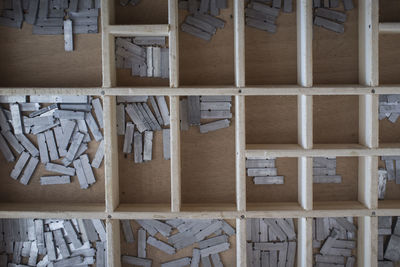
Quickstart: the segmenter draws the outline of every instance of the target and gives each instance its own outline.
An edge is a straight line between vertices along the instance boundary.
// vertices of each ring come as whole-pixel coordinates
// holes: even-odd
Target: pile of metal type
[[[46,35],[60,35],[64,34],[65,46],[65,51],[73,51],[73,34],[81,34],[98,33],[98,20],[100,5],[100,0],[4,0],[0,18],[0,26],[12,27],[17,28],[21,28],[24,21],[29,24],[33,25],[33,34]]]
[[[201,265],[207,267],[211,267],[211,260],[214,266],[223,266],[221,259],[219,254],[230,249],[229,237],[235,235],[235,229],[224,220],[196,220],[174,219],[165,221],[157,220],[134,220],[141,227],[137,232],[137,256],[122,255],[122,263],[138,266],[152,267],[152,261],[147,254],[147,247],[150,246],[169,255],[174,255],[181,250],[190,246],[194,246],[191,257],[185,257],[167,262],[161,263],[162,267],[192,266],[197,267]],[[122,219],[121,223],[126,242],[131,243],[135,243],[134,231],[132,228],[131,221]]]
[[[314,157],[313,160],[313,183],[340,183],[342,182],[342,178],[341,176],[336,174],[336,157],[327,158],[321,157]]]
[[[265,219],[248,219],[246,224],[247,248],[247,266],[261,267],[262,266],[273,266],[294,267],[295,265],[296,249],[296,234],[294,226],[294,222],[292,218],[282,219],[263,218]]]
[[[2,219],[0,222],[0,245],[0,266],[16,267],[31,266],[43,267],[48,266],[56,267],[73,266],[88,266],[96,264],[97,267],[106,267],[106,245],[107,239],[105,227],[103,221],[96,219],[91,220],[87,219],[74,219],[70,220],[56,219]]]
[[[400,217],[382,216],[378,218],[378,267],[393,267],[400,263]]]
[[[199,126],[200,133],[206,133],[226,128],[230,126],[230,120],[232,117],[231,109],[232,105],[232,96],[189,96],[180,100],[180,122],[181,130],[185,131],[189,129],[190,126]]]
[[[400,115],[400,95],[395,95],[391,94],[393,95],[380,95],[379,98],[379,120],[382,120],[386,118],[392,123],[396,122]]]
[[[277,171],[277,167],[276,169],[275,162],[276,158],[260,159],[251,159],[247,158],[246,161],[247,176],[253,177],[253,183],[257,185],[280,184],[284,184],[284,176],[278,176]]]
[[[216,17],[220,15],[220,10],[228,8],[227,0],[184,0],[179,2],[179,8],[186,10],[190,13],[185,19],[181,26],[181,30],[186,33],[190,34],[203,40],[210,41],[217,31],[217,29],[221,29],[225,27],[225,22]]]
[[[123,153],[128,154],[132,154],[132,147],[133,145],[134,163],[141,163],[152,160],[153,135],[155,131],[162,131],[163,135],[163,153],[165,161],[170,159],[170,129],[165,127],[169,126],[170,122],[169,110],[164,96],[117,96],[117,135],[124,135]],[[128,118],[124,115],[127,114]]]
[[[324,28],[331,31],[339,33],[344,33],[345,29],[343,24],[346,22],[347,16],[345,12],[354,9],[354,5],[353,0],[345,0],[341,1],[339,0],[313,0],[314,12],[314,25]],[[336,10],[341,6],[340,2],[343,2],[343,11]]]
[[[87,96],[42,96],[38,95],[29,97],[23,96],[0,96],[0,103],[9,103],[9,110],[0,106],[0,150],[7,162],[14,162],[18,154],[18,159],[10,175],[12,179],[19,180],[23,185],[28,185],[40,161],[48,172],[55,173],[50,176],[40,176],[40,185],[70,184],[72,176],[77,176],[81,188],[86,189],[96,182],[92,168],[99,168],[104,156],[104,147],[103,136],[99,127],[103,129],[103,112],[100,98],[93,99]],[[100,142],[96,153],[91,163],[86,153],[89,142]],[[32,143],[28,137],[35,137],[38,147]],[[97,122],[91,113],[95,114]],[[43,107],[41,103],[47,103]]]
[[[400,156],[383,156],[382,155],[381,160],[385,162],[385,168],[380,168],[378,171],[378,199],[382,200],[384,199],[388,181],[395,181],[395,184],[400,184]]]
[[[278,19],[281,10],[285,13],[293,13],[293,5],[292,0],[267,0],[261,1],[255,0],[251,0],[248,4],[245,10],[246,18],[246,24],[247,26],[272,33],[275,33],[277,30],[276,20]]]
[[[356,259],[353,255],[356,250],[356,241],[357,227],[354,225],[353,218],[349,217],[345,218],[345,217],[330,218],[324,217],[326,218],[313,218],[313,249],[319,249],[319,253],[314,254],[315,267],[332,266],[342,266],[351,267],[355,266]]]
[[[131,69],[131,76],[150,77],[168,79],[169,77],[169,50],[166,46],[166,42],[165,37],[149,37],[144,37],[123,38],[121,37],[116,38],[116,65],[117,69]]]

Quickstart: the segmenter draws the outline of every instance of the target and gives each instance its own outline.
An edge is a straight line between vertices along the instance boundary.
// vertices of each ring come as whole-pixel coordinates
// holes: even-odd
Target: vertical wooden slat
[[[108,219],[106,222],[107,240],[107,252],[106,250],[107,257],[107,265],[105,266],[114,267],[120,267],[121,265],[120,254],[121,256],[120,241],[120,225],[119,220],[112,220]]]
[[[311,149],[313,145],[313,97],[305,95],[299,95],[298,98],[298,141],[299,145],[306,149]]]
[[[170,87],[179,87],[179,41],[178,8],[178,0],[168,0],[168,16],[170,32],[169,33],[169,47],[170,81]]]
[[[312,266],[313,262],[312,257],[312,218],[304,218],[304,217],[298,219],[298,235],[297,258],[297,266],[300,267],[307,267]]]
[[[358,253],[357,261],[359,267],[377,267],[377,254],[376,256],[377,248],[377,217],[371,217],[367,216],[365,217],[358,217],[358,224],[357,247],[357,255]]]
[[[358,2],[359,16],[359,83],[368,86],[379,86],[379,13],[379,1],[373,0],[361,0]]]
[[[246,219],[243,219],[240,218],[236,219],[236,248],[237,262],[237,266],[244,267],[248,266],[247,265],[246,244],[247,243],[246,238]]]
[[[362,203],[369,209],[376,209],[378,206],[378,196],[377,198],[378,190],[378,157],[374,156],[369,156],[367,157],[359,157],[358,170],[358,201]]]
[[[370,94],[366,95],[360,95],[359,98],[359,142],[364,145],[370,148],[377,148],[379,145],[379,126],[378,113],[379,99],[378,95]]]
[[[170,140],[171,162],[171,212],[179,212],[181,208],[181,153],[180,144],[179,105],[179,96],[170,96]]]
[[[106,209],[107,212],[113,212],[118,207],[119,203],[119,181],[118,148],[116,118],[116,96],[103,96],[104,136],[104,147],[105,151],[104,160],[105,171]]]
[[[298,173],[299,177],[298,184],[298,199],[299,203],[303,209],[308,210],[313,210],[313,188],[312,165],[312,157],[298,157]]]
[[[236,202],[238,211],[246,211],[246,178],[245,155],[245,96],[235,96],[235,126],[236,124],[235,133],[236,159]]]
[[[244,4],[245,1],[241,0],[234,0],[234,39],[235,61],[235,83],[236,87],[245,87],[245,27]]]
[[[312,20],[313,16],[312,7],[312,0],[297,0],[297,44],[298,84],[305,87],[311,87],[313,83],[313,72],[312,49]]]
[[[103,87],[111,87],[116,85],[116,79],[115,56],[114,50],[115,52],[114,36],[110,35],[108,29],[110,24],[114,23],[114,1],[101,0],[101,14],[102,44],[102,73],[103,81],[102,83]]]

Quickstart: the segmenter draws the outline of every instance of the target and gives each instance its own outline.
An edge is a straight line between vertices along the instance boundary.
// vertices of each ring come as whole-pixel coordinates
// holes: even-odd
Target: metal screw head
[[[113,217],[110,215],[108,215],[108,218],[111,219]]]

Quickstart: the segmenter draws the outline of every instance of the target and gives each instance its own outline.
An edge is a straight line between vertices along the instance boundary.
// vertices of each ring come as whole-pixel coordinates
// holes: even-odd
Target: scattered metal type
[[[388,121],[395,124],[400,115],[400,95],[396,95],[394,94],[392,95],[379,95],[379,120],[383,120],[387,118]]]
[[[175,255],[185,248],[192,246],[194,247],[191,255],[166,262],[161,263],[161,266],[171,267],[184,266],[200,267],[200,262],[205,260],[210,257],[215,266],[223,266],[219,254],[231,248],[230,245],[229,237],[234,236],[236,232],[234,228],[224,220],[214,219],[201,219],[197,220],[187,219],[173,219],[165,221],[157,220],[134,220],[140,227],[137,232],[137,256],[122,255],[122,262],[128,264],[140,266],[152,266],[153,260],[148,257],[146,251],[148,245],[168,255]],[[123,231],[124,239],[127,243],[133,243],[136,241],[134,231],[130,220],[126,220],[121,221]]]
[[[314,14],[314,25],[321,27],[334,32],[340,33],[344,33],[345,29],[344,24],[346,22],[347,16],[345,12],[354,9],[354,5],[353,0],[344,0],[339,2],[339,0],[313,0]],[[342,2],[342,5],[339,3]]]
[[[132,77],[133,76],[168,79],[169,77],[169,48],[166,47],[166,42],[165,37],[154,37],[153,41],[149,38],[144,41],[142,40],[138,43],[144,43],[143,45],[137,44],[136,40],[142,39],[144,37],[132,37],[134,38],[117,37],[115,42],[116,54],[116,68],[121,69],[130,69]],[[136,101],[127,101],[130,102],[138,102]]]
[[[226,22],[216,17],[220,15],[220,10],[228,8],[228,0],[184,0],[179,2],[179,8],[186,10],[189,12],[184,21],[181,25],[181,31],[189,34],[206,41],[210,41],[217,31],[217,29],[223,29]]]
[[[0,26],[18,28],[22,28],[23,22],[33,25],[33,34],[44,35],[64,35],[65,51],[73,51],[73,34],[83,34],[98,33],[98,19],[101,0],[85,0],[79,1],[75,0],[65,1],[39,0],[24,1],[18,0],[12,1],[11,5],[5,5],[0,14]]]
[[[296,246],[297,246],[295,229],[293,219],[266,219],[268,218],[261,219],[251,218],[247,220],[246,227],[246,234],[247,266],[283,266],[290,267],[295,266]]]
[[[271,33],[276,33],[277,29],[277,25],[276,23],[281,11],[284,13],[293,13],[293,5],[292,0],[280,0],[262,1],[250,0],[245,10],[246,20],[246,25],[253,28]]]
[[[101,234],[105,232],[104,224],[100,221],[100,229],[93,226],[100,220],[78,219],[65,220],[63,219],[0,219],[0,227],[5,232],[1,234],[1,239],[4,245],[0,246],[0,266],[69,266],[91,266],[106,267],[106,240],[101,239]],[[22,265],[23,262],[28,265]]]
[[[395,182],[396,185],[400,184],[400,156],[382,156],[381,159],[385,164],[385,167],[378,170],[378,199],[382,201],[385,197],[386,190],[388,186],[388,183],[391,181]]]
[[[182,131],[187,131],[190,126],[199,126],[200,133],[207,133],[229,127],[232,117],[231,109],[232,107],[232,96],[189,96],[180,100],[180,127]]]
[[[277,169],[275,165],[276,158],[259,159],[255,159],[247,158],[246,161],[247,176],[253,177],[253,183],[257,185],[284,184],[284,176],[279,176],[277,173]]]
[[[0,110],[0,151],[8,162],[12,162],[19,157],[9,177],[15,180],[19,180],[22,184],[27,185],[33,176],[39,163],[44,164],[47,171],[55,173],[40,177],[41,185],[71,184],[71,177],[77,175],[82,188],[86,188],[96,182],[92,168],[99,168],[104,157],[104,148],[103,137],[98,125],[103,125],[103,114],[100,98],[93,99],[87,96],[31,96],[27,102],[25,96],[23,100],[24,107],[35,103],[33,111],[23,111],[20,107],[21,103],[17,102],[9,103],[10,111],[3,106]],[[94,158],[91,164],[87,154],[88,144],[92,139],[89,129],[96,141],[101,141]],[[36,137],[38,147],[31,142],[30,137]],[[22,101],[22,99],[2,99],[4,103],[16,100]],[[79,167],[79,171],[75,171],[75,167],[69,167],[72,163]],[[41,110],[39,103],[47,103]],[[58,103],[48,105],[48,101],[54,101]],[[91,115],[92,111],[96,116],[97,120]],[[26,112],[31,112],[25,117]],[[10,116],[5,115],[10,112]]]
[[[170,129],[166,128],[170,123],[169,109],[166,100],[164,96],[146,96],[144,97],[119,97],[117,107],[117,135],[124,135],[123,153],[128,154],[133,154],[135,163],[141,163],[151,161],[153,158],[153,139],[156,138],[156,132],[161,130],[163,141],[163,149],[164,159],[169,160],[170,158]]]
[[[400,263],[400,217],[380,216],[378,219],[378,266],[393,267]]]
[[[336,157],[329,158],[321,157],[314,157],[313,160],[313,183],[340,183],[342,182],[342,178],[341,176],[336,174]]]
[[[324,217],[320,218],[314,218],[313,221],[312,233],[313,239],[312,245],[315,250],[319,249],[319,253],[314,253],[314,259],[317,266],[342,266],[351,267],[355,266],[356,259],[354,255],[356,249],[356,242],[357,228],[355,225],[352,217],[341,217],[333,218]]]

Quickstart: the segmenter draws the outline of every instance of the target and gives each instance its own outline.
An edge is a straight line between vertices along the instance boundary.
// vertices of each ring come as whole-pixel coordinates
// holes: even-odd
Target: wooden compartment
[[[148,24],[168,24],[168,1],[162,0],[142,0],[139,4],[134,6],[130,4],[124,7],[120,4],[120,0],[114,0],[114,16],[116,25],[125,25]]]
[[[66,52],[64,49],[64,35],[32,35],[32,26],[24,23],[22,29],[11,28],[0,26],[0,36],[2,36],[0,43],[0,87],[101,87],[102,81],[101,37],[102,33],[94,34],[74,34],[74,52]]]
[[[355,8],[352,10],[346,11],[347,19],[344,24],[345,28],[345,32],[342,34],[327,30],[321,27],[313,26],[313,70],[314,84],[358,84],[359,70],[359,35],[358,31],[359,27],[358,22],[358,0],[353,0]],[[345,12],[341,0],[339,9],[341,12]]]
[[[380,34],[379,39],[379,80],[380,84],[400,84],[400,50],[398,49],[398,45],[400,42],[400,35],[396,34]]]
[[[400,5],[398,1],[396,0],[379,0],[379,21],[382,22],[400,22]]]
[[[338,184],[329,183],[327,184],[319,184],[313,183],[313,198],[314,202],[329,202],[358,201],[358,178],[359,159],[356,157],[337,157],[336,174],[342,176],[342,182]]]
[[[228,0],[228,9],[221,9],[219,18],[225,21],[225,27],[222,29],[218,29],[216,33],[209,42],[203,40],[183,32],[179,30],[179,76],[181,86],[230,85],[234,85],[234,41],[233,18],[233,0]],[[181,25],[189,13],[185,10],[179,10],[179,25]]]
[[[193,248],[197,248],[197,242],[193,245],[182,249],[173,255],[169,255],[149,245],[146,246],[147,250],[147,258],[153,259],[152,266],[158,267],[161,266],[161,263],[166,262],[184,257],[192,257],[192,252]],[[122,227],[120,232],[121,248],[121,254],[129,256],[137,256],[138,251],[137,246],[137,236],[138,231],[141,227],[136,221],[132,220],[130,222],[135,238],[135,243],[128,243],[126,242],[123,234]],[[220,257],[222,262],[225,266],[236,266],[236,235],[232,235],[228,240],[230,243],[230,250],[220,253]],[[154,237],[160,240],[166,242],[166,238],[159,233],[157,233]],[[234,228],[236,228],[235,224],[235,220],[225,220]],[[133,265],[124,264],[123,262],[122,267],[129,267]],[[176,230],[171,233],[175,234]]]
[[[382,120],[379,120],[379,140],[380,144],[385,143],[400,143],[400,120],[398,120],[394,123],[391,122],[386,118]]]
[[[315,144],[356,144],[359,142],[358,138],[359,103],[358,96],[313,96],[313,105],[314,109],[313,114],[313,136]]]
[[[388,181],[390,180],[388,180],[386,184],[386,190],[384,200],[379,200],[378,204],[379,208],[383,208],[387,206],[384,205],[390,205],[393,207],[399,208],[400,206],[400,185],[395,183],[397,182],[394,180]],[[379,157],[378,162],[378,169],[382,168],[386,170],[385,162],[381,160],[381,157]]]
[[[245,105],[246,127],[246,144],[298,144],[297,129],[297,96],[247,96]]]
[[[153,139],[152,161],[141,163],[135,163],[133,156],[133,149],[131,154],[127,154],[123,153],[124,136],[118,136],[118,155],[119,177],[119,198],[121,206],[129,208],[147,207],[147,209],[154,209],[158,211],[162,210],[169,211],[171,198],[170,160],[165,160],[163,156],[163,136],[162,131],[155,131]],[[125,114],[126,122],[131,121],[128,115]],[[166,99],[167,105],[169,105],[168,97]]]
[[[138,87],[142,86],[146,87],[153,86],[163,86],[168,87],[169,85],[169,80],[168,78],[164,78],[146,77],[132,76],[132,70],[130,69],[124,69],[116,68],[116,80],[117,86]],[[168,48],[168,37],[166,37],[165,40],[165,45],[164,47]],[[115,39],[119,37],[115,36]],[[127,36],[122,36],[125,37]],[[130,36],[133,37],[135,36]]]
[[[282,13],[281,11],[276,23],[277,27],[277,32],[273,34],[246,26],[245,29],[245,49],[246,85],[253,85],[288,84],[297,84],[297,43],[296,8],[296,1],[293,1],[293,13]]]
[[[183,209],[190,210],[196,207],[208,209],[215,207],[219,210],[236,210],[235,199],[236,199],[235,178],[235,139],[234,98],[232,98],[232,105],[231,110],[233,117],[228,128],[226,128],[204,134],[200,133],[198,126],[190,126],[188,131],[181,131],[181,164],[182,186],[182,199]]]
[[[290,205],[294,206],[298,205],[298,158],[277,158],[275,161],[275,165],[279,176],[284,176],[284,184],[264,185],[257,185],[253,183],[253,178],[248,176],[246,178],[246,183],[247,209],[250,210],[269,209],[275,206]]]
[[[40,185],[40,176],[59,175],[53,172],[45,171],[45,165],[40,162],[30,180],[29,184],[25,186],[17,180],[12,179],[10,175],[19,156],[10,146],[16,158],[15,162],[7,163],[1,153],[0,175],[3,179],[0,189],[0,203],[8,205],[10,207],[23,207],[27,209],[40,207],[41,210],[48,210],[55,206],[60,210],[65,210],[78,208],[82,209],[86,206],[91,206],[94,210],[96,205],[100,210],[104,210],[105,198],[105,187],[104,158],[99,169],[92,168],[96,182],[87,189],[81,189],[77,176],[71,177],[71,183],[63,185],[50,185],[44,186]],[[88,143],[88,150],[84,153],[89,156],[89,160],[91,163],[101,142],[96,142],[91,134],[93,140]],[[25,136],[38,148],[36,135],[28,134]],[[61,159],[50,162],[58,164],[62,164]],[[42,106],[47,106],[49,103],[41,103]],[[31,112],[22,112],[24,116]],[[8,103],[1,106],[8,108]],[[96,118],[93,111],[92,110],[93,117]]]

